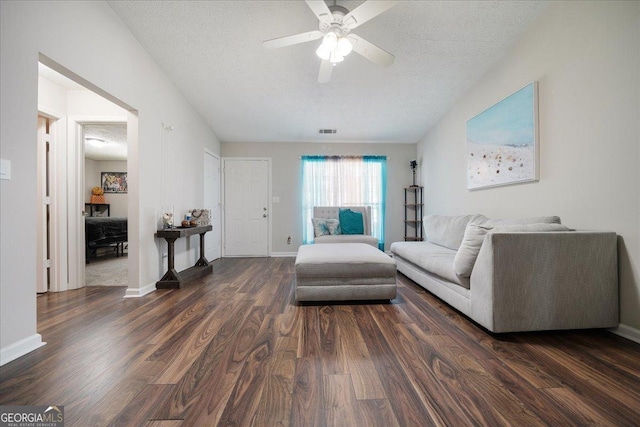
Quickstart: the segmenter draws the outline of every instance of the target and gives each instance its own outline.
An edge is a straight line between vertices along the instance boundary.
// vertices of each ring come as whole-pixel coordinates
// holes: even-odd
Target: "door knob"
[[[263,207],[263,211],[267,211],[267,208],[265,207]]]
[[[264,215],[263,213],[263,218],[266,218],[267,216],[266,212]]]

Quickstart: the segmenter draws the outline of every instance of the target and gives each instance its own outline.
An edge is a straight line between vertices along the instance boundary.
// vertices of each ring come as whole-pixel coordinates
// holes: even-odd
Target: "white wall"
[[[403,188],[412,184],[412,174],[409,164],[411,159],[415,159],[416,144],[380,144],[376,143],[362,144],[332,143],[323,144],[319,143],[222,143],[222,157],[272,157],[272,195],[279,198],[281,202],[272,204],[272,252],[295,252],[302,243],[301,182],[300,157],[304,155],[385,155],[389,158],[387,162],[387,197],[385,230],[386,234],[385,241],[387,250],[392,242],[404,240],[404,197]],[[292,236],[292,243],[287,245],[287,236]]]
[[[559,215],[564,223],[573,228],[616,231],[620,236],[619,252],[621,323],[640,330],[640,115],[640,2],[562,2],[553,4],[527,32],[510,54],[488,72],[486,76],[449,111],[418,145],[418,154],[426,187],[426,210],[430,213],[452,214],[479,213],[495,217],[510,217],[528,215]],[[540,162],[540,182],[470,192],[466,190],[465,125],[467,120],[534,79],[539,82]]]
[[[127,172],[127,161],[98,161],[87,159],[85,161],[85,201],[88,203],[91,197],[91,189],[96,186],[101,187],[101,172]],[[110,217],[127,217],[128,213],[128,193],[105,193],[105,203],[110,204]],[[91,170],[86,169],[88,165]]]
[[[83,196],[86,203],[90,202],[93,187],[101,185],[100,180],[100,170],[98,165],[98,161],[91,159],[85,158],[84,165],[84,171],[85,175],[84,184],[85,189],[84,190]]]
[[[163,172],[159,142],[164,139],[163,121],[175,127],[170,136],[171,174],[181,179],[163,190],[179,211],[203,204],[203,147],[219,154],[221,148],[216,137],[140,45],[123,23],[105,2],[92,1],[64,2],[4,2],[0,5],[0,157],[12,162],[12,179],[0,181],[0,364],[36,347],[41,343],[36,328],[35,271],[24,267],[25,260],[36,260],[36,227],[14,227],[19,223],[36,223],[36,124],[39,53],[44,55],[87,81],[96,90],[135,110],[129,119],[138,125],[127,130],[135,142],[129,154],[129,162],[134,162],[138,170],[129,176],[130,260],[129,293],[133,295],[151,287],[161,274],[161,254],[167,244],[154,238],[157,223],[156,211],[161,206],[162,190],[159,185]],[[176,269],[184,269],[195,256],[196,247],[187,250],[185,243],[177,245]]]

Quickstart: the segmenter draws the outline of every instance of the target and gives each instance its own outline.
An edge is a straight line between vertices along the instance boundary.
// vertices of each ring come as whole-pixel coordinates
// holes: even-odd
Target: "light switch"
[[[0,159],[0,179],[6,180],[10,180],[11,178],[11,161],[9,160],[4,159]]]

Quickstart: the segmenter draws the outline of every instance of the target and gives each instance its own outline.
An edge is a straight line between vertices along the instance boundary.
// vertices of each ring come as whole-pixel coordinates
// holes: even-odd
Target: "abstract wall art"
[[[471,190],[539,180],[538,171],[538,117],[537,82],[531,82],[524,87],[470,119],[466,122],[467,188]]]

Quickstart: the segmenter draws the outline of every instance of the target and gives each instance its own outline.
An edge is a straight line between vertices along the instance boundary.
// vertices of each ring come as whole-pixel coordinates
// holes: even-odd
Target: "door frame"
[[[222,157],[221,190],[221,232],[222,244],[222,257],[226,257],[226,194],[225,169],[227,160],[236,161],[267,161],[267,180],[268,178],[267,189],[268,221],[267,230],[267,257],[271,257],[272,251],[272,159],[267,157]]]
[[[216,208],[214,205],[213,209],[218,209],[218,224],[212,223],[214,240],[215,242],[215,234],[216,226],[218,231],[220,238],[218,242],[219,248],[218,246],[220,257],[224,256],[223,255],[223,241],[222,214],[222,190],[222,171],[223,167],[221,157],[212,151],[204,147],[204,158],[205,160],[207,155],[214,157],[218,162],[218,172],[217,170],[219,187],[218,190],[218,205]],[[211,215],[212,220],[215,215]],[[206,200],[206,193],[204,196]]]
[[[62,157],[66,151],[66,122],[64,114],[46,107],[38,106],[38,116],[49,120],[49,210],[49,217],[48,222],[50,243],[49,248],[49,282],[47,286],[47,291],[56,291],[61,281],[66,278],[66,252],[66,246],[60,244],[61,236],[66,236],[66,221],[62,221],[64,211],[60,211],[58,207],[65,200],[66,194],[60,184],[58,179],[60,168],[66,166],[61,163]],[[44,239],[46,239],[46,223],[40,222],[37,228],[37,235],[38,245],[44,246]],[[46,260],[44,256],[36,260],[36,270],[39,274],[43,274]],[[47,172],[39,169],[44,165],[38,164],[37,180],[48,179],[43,174]],[[38,209],[42,211],[44,204],[44,194],[38,194]],[[43,286],[47,282],[43,276]],[[47,221],[43,216],[42,220]]]
[[[86,286],[85,269],[86,258],[85,249],[84,205],[85,177],[84,130],[83,125],[97,123],[126,123],[129,127],[128,116],[69,116],[67,130],[67,195],[66,216],[62,214],[61,218],[67,218],[68,230],[67,252],[68,256],[68,281],[62,281],[57,291],[61,291],[80,288]],[[129,161],[127,161],[127,170],[129,171]]]

